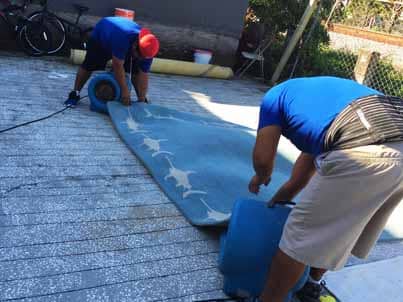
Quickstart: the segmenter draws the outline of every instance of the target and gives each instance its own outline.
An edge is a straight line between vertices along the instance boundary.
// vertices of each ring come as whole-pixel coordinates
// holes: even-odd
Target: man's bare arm
[[[291,177],[277,192],[272,198],[269,203],[270,207],[276,203],[291,201],[308,183],[314,174],[315,173],[314,156],[307,153],[301,153],[294,165]]]
[[[138,100],[143,102],[147,99],[146,98],[148,87],[148,78],[149,80],[148,74],[140,70],[135,76],[133,81],[132,81],[137,93]]]
[[[263,128],[259,130],[257,134],[256,141],[253,153],[253,165],[256,175],[252,177],[249,186],[249,191],[257,194],[259,191],[260,185],[265,184],[266,186],[270,182],[270,178],[273,169],[275,156],[276,155],[278,143],[281,135],[281,128],[275,125],[271,125]]]
[[[124,66],[124,61],[119,59],[118,58],[113,56],[112,59],[112,66],[115,78],[119,85],[121,89],[121,99],[124,105],[130,106],[131,102],[130,97],[130,92],[128,87],[126,81]]]

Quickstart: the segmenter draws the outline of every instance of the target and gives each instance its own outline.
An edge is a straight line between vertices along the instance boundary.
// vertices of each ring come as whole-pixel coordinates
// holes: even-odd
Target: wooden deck
[[[87,101],[78,107],[41,122],[0,134],[0,301],[190,301],[203,298],[222,297],[222,277],[217,269],[218,243],[218,230],[197,228],[190,225],[173,204],[161,191],[144,167],[119,138],[107,116],[90,112]],[[28,58],[8,53],[0,53],[0,129],[41,117],[63,108],[62,104],[73,83],[77,67],[55,58],[47,59]],[[257,105],[263,93],[250,83],[152,75],[150,93],[150,99],[155,103],[202,115],[213,115],[199,103],[210,102],[212,97],[223,103]]]
[[[144,167],[119,138],[107,116],[89,111],[87,101],[76,108],[41,122],[0,134],[0,301],[33,301],[37,302],[60,301],[190,301],[224,296],[222,289],[222,277],[217,268],[219,230],[194,227],[188,223],[175,206],[161,191]],[[0,53],[0,129],[41,117],[63,108],[62,104],[73,83],[77,67],[58,59],[28,58],[9,53]],[[150,99],[154,103],[197,114],[224,119],[253,127],[257,120],[257,108],[264,90],[259,84],[245,81],[227,81],[160,75],[151,75]],[[380,243],[367,261],[373,261],[403,255],[402,241]],[[363,262],[351,258],[349,265]]]

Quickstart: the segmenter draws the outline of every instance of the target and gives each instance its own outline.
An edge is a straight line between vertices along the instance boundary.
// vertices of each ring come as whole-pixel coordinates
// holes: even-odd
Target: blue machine
[[[226,234],[222,235],[220,244],[219,267],[224,276],[224,291],[227,295],[235,297],[255,297],[259,296],[263,289],[267,276],[271,261],[278,247],[284,225],[291,210],[290,207],[278,205],[272,208],[268,208],[265,203],[260,201],[244,199],[236,202],[234,206],[231,219]],[[302,288],[308,277],[310,268],[306,268],[303,276],[291,291],[284,302],[289,302],[295,292]]]
[[[98,112],[108,114],[107,101],[103,100],[97,97],[97,90],[100,85],[109,85],[113,92],[112,94],[113,98],[108,101],[120,101],[121,95],[121,89],[112,72],[105,72],[97,75],[92,78],[88,86],[88,95],[90,99],[90,110]],[[131,82],[129,76],[126,75],[126,80],[129,90],[131,90]]]

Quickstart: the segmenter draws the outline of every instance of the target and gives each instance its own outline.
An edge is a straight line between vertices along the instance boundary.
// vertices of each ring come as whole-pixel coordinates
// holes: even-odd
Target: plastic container
[[[194,52],[194,62],[198,64],[209,64],[211,60],[212,56],[212,52],[207,50],[195,49]]]
[[[133,20],[135,16],[135,12],[132,10],[125,9],[121,8],[115,8],[115,16],[123,17],[128,19]]]

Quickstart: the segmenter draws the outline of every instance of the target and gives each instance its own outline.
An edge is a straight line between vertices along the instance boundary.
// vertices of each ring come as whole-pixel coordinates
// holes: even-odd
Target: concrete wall
[[[243,24],[243,19],[249,0],[205,0],[201,1],[191,0],[122,0],[118,1],[102,0],[71,0],[63,1],[49,0],[49,7],[53,10],[69,13],[73,12],[72,3],[78,3],[90,7],[89,15],[96,16],[104,16],[113,15],[115,6],[134,10],[136,14],[135,20],[144,26],[150,27],[161,40],[161,50],[159,55],[166,58],[192,60],[193,52],[195,48],[209,49],[213,51],[213,63],[231,67],[234,63],[235,54]]]
[[[243,18],[248,4],[248,0],[201,0],[122,0],[118,1],[102,0],[69,0],[63,1],[49,0],[49,6],[54,9],[71,12],[71,3],[78,3],[90,7],[90,15],[104,16],[113,14],[115,7],[121,7],[135,10],[136,14],[136,19],[140,20],[156,22],[166,25],[192,27],[212,32],[238,37],[241,31],[243,23]]]

